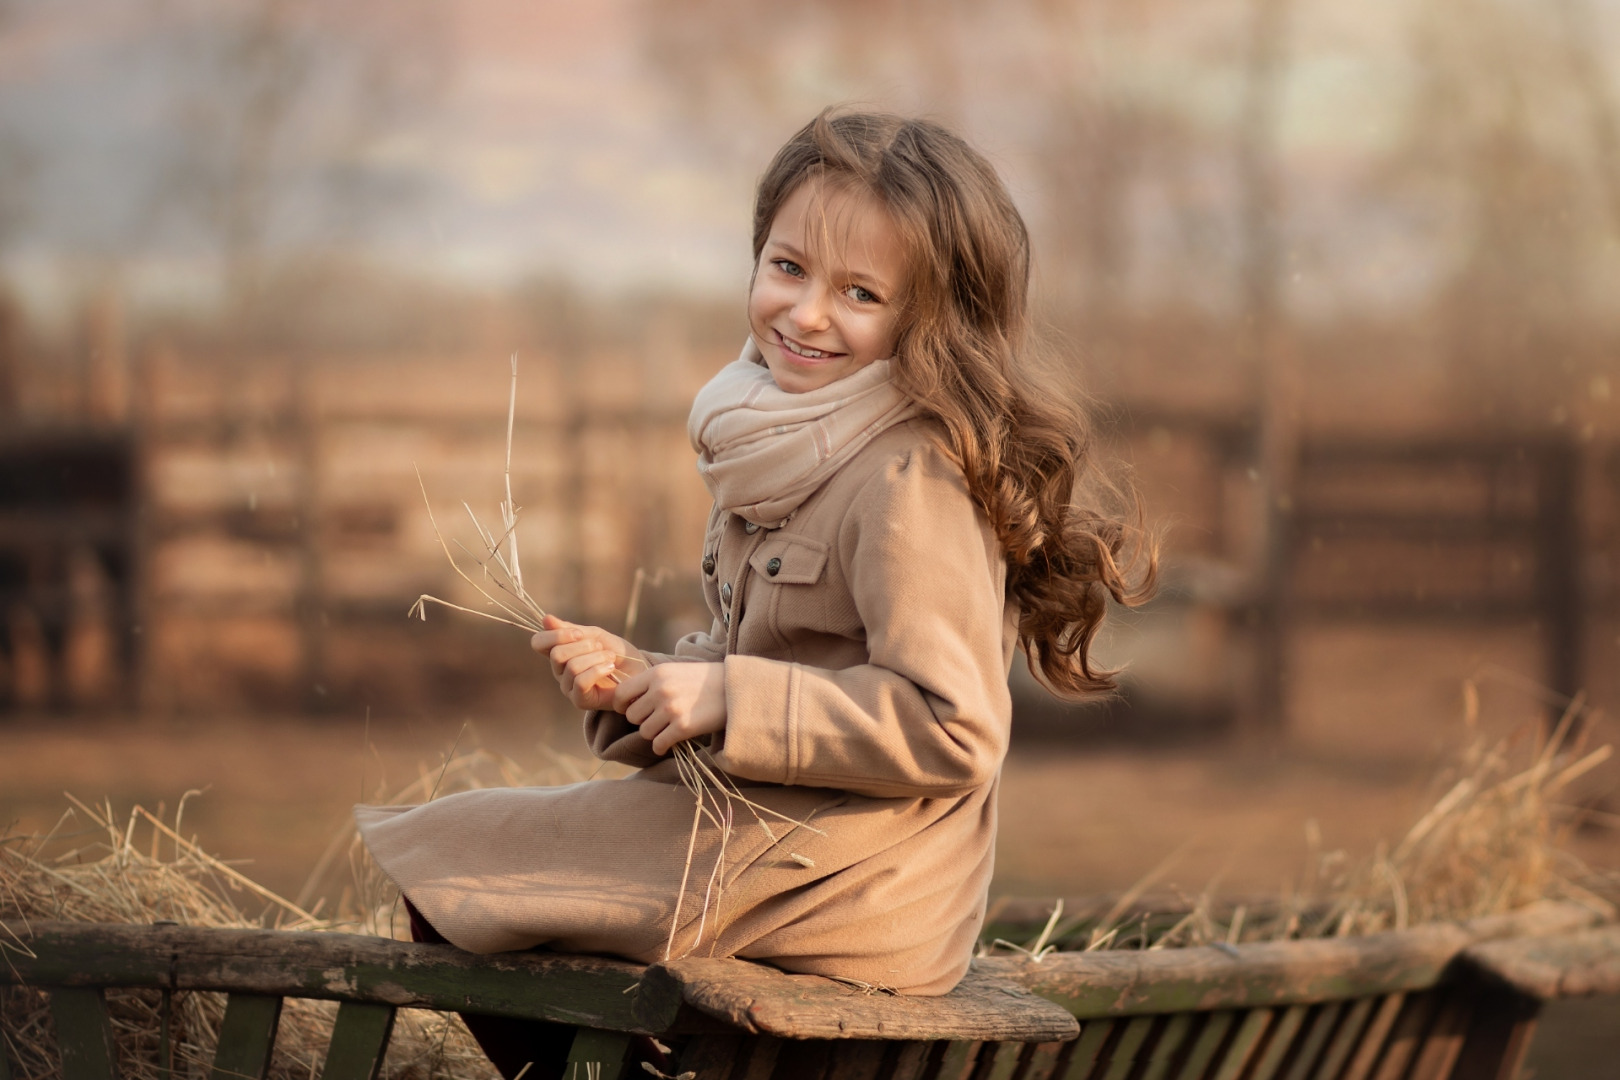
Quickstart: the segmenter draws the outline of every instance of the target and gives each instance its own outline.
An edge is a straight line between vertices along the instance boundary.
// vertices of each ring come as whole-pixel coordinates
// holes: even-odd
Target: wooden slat
[[[1481,995],[1475,1002],[1462,1047],[1451,1075],[1458,1080],[1511,1080],[1517,1076],[1534,1030],[1540,1003],[1536,999],[1504,990]]]
[[[210,1075],[211,1080],[262,1080],[268,1071],[283,1001],[280,996],[234,993],[229,995]]]
[[[1236,1080],[1243,1073],[1262,1039],[1275,1020],[1275,1011],[1270,1009],[1256,1009],[1249,1012],[1243,1019],[1228,1045],[1214,1074],[1215,1080]]]
[[[1543,902],[1516,914],[1456,924],[1433,924],[1402,931],[1348,938],[1258,943],[1238,946],[1230,951],[1208,947],[1135,951],[1102,951],[1050,954],[1037,963],[1025,958],[996,957],[976,960],[975,971],[1016,981],[1081,1018],[1308,1004],[1428,988],[1441,981],[1454,957],[1475,942],[1516,936],[1561,933],[1592,925],[1594,914],[1575,905]]]
[[[1377,998],[1365,998],[1350,1004],[1311,1076],[1315,1080],[1335,1080],[1344,1064],[1353,1052],[1378,1002]]]
[[[598,1068],[588,1070],[591,1075],[599,1080],[618,1080],[627,1074],[626,1063],[632,1044],[633,1036],[625,1033],[584,1027],[580,1027],[576,1031],[566,1062],[580,1067],[576,1071],[582,1075],[587,1072],[585,1066],[594,1065]],[[730,1059],[735,1059],[735,1046]]]
[[[948,1042],[939,1062],[938,1068],[935,1074],[935,1080],[967,1080],[976,1066],[982,1043],[978,1041],[953,1040]]]
[[[782,1040],[769,1036],[746,1036],[741,1039],[730,1080],[770,1080],[783,1045]]]
[[[1498,981],[1521,993],[1544,1001],[1565,997],[1620,994],[1620,926],[1609,926],[1582,932],[1539,938],[1524,938],[1476,945],[1464,951],[1461,962],[1483,977]]]
[[[1200,1031],[1176,1075],[1177,1080],[1201,1080],[1214,1060],[1235,1021],[1238,1014],[1231,1010],[1223,1010],[1208,1014]]]
[[[1447,996],[1408,1076],[1410,1080],[1448,1080],[1460,1053],[1473,1003],[1467,995],[1454,993]]]
[[[1066,1044],[1057,1042],[1051,1042],[1032,1045],[1025,1060],[1024,1069],[1017,1080],[1051,1080]]]
[[[985,972],[972,970],[950,994],[934,997],[914,997],[865,992],[819,976],[790,974],[747,961],[699,959],[652,965],[643,976],[636,997],[637,1014],[650,1029],[658,1018],[674,1015],[682,1003],[743,1030],[796,1039],[933,1039],[1015,1041],[1050,1041],[1071,1038],[1079,1028],[1068,1012],[1014,982]]]
[[[742,1035],[722,1035],[699,1035],[690,1039],[680,1053],[674,1072],[678,1074],[694,1073],[694,1080],[728,1080],[743,1045]]]
[[[1105,1019],[1089,1021],[1083,1025],[1079,1036],[1072,1045],[1072,1049],[1059,1066],[1058,1074],[1064,1080],[1085,1080],[1092,1075],[1093,1069],[1120,1022]]]
[[[832,1046],[827,1074],[828,1080],[878,1080],[886,1055],[892,1047],[893,1043],[877,1040],[842,1040]]]
[[[1429,1028],[1440,1000],[1434,992],[1409,996],[1388,1038],[1382,1055],[1372,1076],[1376,1080],[1401,1080],[1416,1055]]]
[[[1150,1016],[1139,1016],[1128,1020],[1119,1036],[1106,1051],[1106,1063],[1101,1075],[1103,1080],[1126,1080],[1135,1067],[1137,1056],[1159,1018]]]
[[[1341,1076],[1341,1080],[1364,1080],[1369,1076],[1372,1066],[1381,1054],[1386,1039],[1406,1004],[1406,994],[1390,994],[1379,1004],[1358,1041],[1355,1051]]]
[[[10,966],[0,965],[0,982],[72,986],[144,986],[348,1000],[549,1020],[615,1030],[664,1030],[674,1017],[647,1013],[649,1026],[641,1026],[629,990],[645,969],[626,962],[594,957],[522,952],[475,955],[451,946],[408,943],[350,934],[37,922],[21,935],[34,955],[12,954]]]
[[[1199,1019],[1198,1014],[1178,1013],[1168,1017],[1152,1046],[1139,1080],[1166,1080],[1178,1055],[1192,1033]]]
[[[925,1080],[934,1050],[937,1044],[925,1041],[909,1041],[901,1044],[896,1054],[891,1068],[889,1080]]]
[[[1296,1005],[1288,1008],[1279,1015],[1262,1052],[1247,1080],[1272,1080],[1295,1045],[1296,1037],[1312,1007],[1304,1005]]]
[[[339,1007],[320,1080],[374,1080],[385,1056],[396,1012],[392,1006],[373,1003],[341,1002]]]
[[[1346,1007],[1341,1001],[1315,1007],[1306,1024],[1304,1032],[1298,1041],[1298,1049],[1283,1080],[1308,1080],[1313,1075],[1312,1071]]]
[[[1004,1042],[995,1044],[987,1044],[981,1051],[978,1071],[975,1075],[975,1080],[1012,1080],[1021,1062],[1026,1044]]]
[[[49,992],[50,1006],[61,1056],[64,1080],[117,1080],[118,1074],[116,1050],[103,992],[99,987],[50,987]]]

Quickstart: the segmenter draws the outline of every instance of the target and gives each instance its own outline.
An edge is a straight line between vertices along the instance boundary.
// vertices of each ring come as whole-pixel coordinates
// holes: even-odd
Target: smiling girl
[[[985,913],[996,821],[996,790],[1012,717],[1006,676],[1018,648],[1048,687],[1072,697],[1112,687],[1088,654],[1109,599],[1134,604],[1152,590],[1154,546],[1125,521],[1073,500],[1089,464],[1085,421],[1075,406],[1043,388],[1025,369],[1029,251],[1026,227],[989,163],[936,124],[873,113],[823,113],[776,154],[757,191],[746,348],[698,394],[688,426],[713,503],[700,567],[713,626],[658,654],[603,630],[550,619],[534,640],[568,699],[588,712],[585,737],[596,755],[640,768],[627,779],[562,787],[472,791],[414,808],[362,808],[357,812],[370,850],[427,925],[477,953],[545,946],[652,961],[689,954],[738,956],[920,994],[946,993],[964,974]],[[769,816],[768,828],[700,829],[688,861],[693,798],[670,751],[687,741]]]

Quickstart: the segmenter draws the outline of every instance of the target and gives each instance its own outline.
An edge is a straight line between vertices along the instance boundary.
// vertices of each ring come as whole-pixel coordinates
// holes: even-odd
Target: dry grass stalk
[[[137,805],[120,824],[109,804],[97,809],[77,801],[50,834],[0,837],[0,958],[27,949],[20,932],[35,920],[148,924],[165,919],[197,927],[254,927],[269,924],[305,930],[350,929],[353,918],[324,920],[266,889],[183,837],[177,829]],[[208,1075],[224,1009],[223,994],[176,992],[167,1006],[169,1060],[160,1061],[166,996],[158,990],[111,990],[106,997],[118,1045],[120,1074],[131,1080],[201,1080]],[[398,1016],[382,1076],[388,1080],[428,1080],[435,1077],[493,1078],[496,1074],[454,1014],[404,1010]],[[53,1080],[63,1074],[45,993],[29,987],[0,987],[0,1027],[7,1055],[21,1078]],[[291,998],[283,1010],[270,1076],[276,1080],[303,1080],[319,1074],[337,1004]]]
[[[427,594],[420,595],[407,614],[426,620],[426,604],[433,603],[535,633],[541,630],[547,612],[524,588],[517,539],[520,510],[512,497],[511,476],[518,360],[513,354],[509,397],[505,463],[505,498],[499,508],[503,530],[498,534],[484,527],[468,503],[462,503],[479,538],[480,552],[455,542],[481,572],[482,585],[457,560],[441,532],[419,470],[417,474],[434,535],[455,572],[482,596],[493,611],[467,607]],[[684,740],[671,750],[682,782],[694,795],[694,809],[686,859],[663,959],[671,959],[690,881],[698,836],[705,821],[719,832],[720,843],[707,881],[696,934],[682,956],[698,948],[708,931],[711,954],[718,943],[720,905],[723,901],[725,856],[731,838],[735,807],[746,809],[773,844],[781,842],[766,818],[775,818],[786,825],[822,833],[805,822],[782,815],[747,798],[730,778],[715,766],[704,748]],[[635,629],[643,586],[649,579],[643,568],[637,568],[625,621],[627,637]],[[643,658],[618,655],[615,662],[646,665]],[[627,672],[621,669],[608,673],[615,683],[621,682]],[[661,571],[652,577],[653,585],[663,581]],[[715,929],[709,932],[710,916],[714,915]]]
[[[1620,883],[1592,873],[1562,848],[1566,833],[1586,815],[1557,801],[1573,782],[1611,759],[1611,746],[1586,747],[1585,737],[1596,718],[1577,697],[1549,733],[1539,719],[1499,742],[1474,735],[1445,775],[1438,797],[1393,846],[1380,845],[1370,857],[1355,863],[1342,851],[1323,852],[1316,822],[1306,822],[1307,862],[1301,885],[1267,901],[1222,908],[1213,885],[1160,916],[1131,908],[1180,854],[1163,862],[1101,918],[1086,915],[1062,924],[1059,906],[1037,939],[1025,947],[999,940],[991,944],[1038,957],[1053,949],[1148,948],[1207,945],[1226,949],[1245,942],[1369,934],[1437,921],[1462,920],[1510,912],[1542,898],[1580,902],[1612,918]],[[1465,689],[1468,730],[1475,731],[1478,695],[1471,683]]]

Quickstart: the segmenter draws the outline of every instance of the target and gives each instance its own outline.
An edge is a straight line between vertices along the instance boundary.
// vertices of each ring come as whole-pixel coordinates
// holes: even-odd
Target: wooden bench
[[[212,1074],[215,1080],[265,1075],[284,998],[300,997],[340,1001],[322,1079],[372,1080],[381,1064],[397,1008],[421,1008],[549,1020],[574,1029],[566,1074],[610,1080],[646,1074],[629,1064],[637,1035],[655,1035],[674,1049],[676,1074],[699,1080],[807,1080],[890,1077],[919,1080],[1505,1080],[1517,1074],[1541,1001],[1560,996],[1620,992],[1620,926],[1598,926],[1584,909],[1543,903],[1515,915],[1353,938],[1174,949],[980,958],[959,988],[941,998],[902,997],[735,960],[692,959],[646,967],[608,959],[536,952],[477,956],[453,948],[334,933],[34,922],[6,952],[0,980],[48,990],[65,1080],[113,1080],[118,1073],[104,991],[123,986],[229,994]],[[0,1080],[24,1080],[1,1055]]]

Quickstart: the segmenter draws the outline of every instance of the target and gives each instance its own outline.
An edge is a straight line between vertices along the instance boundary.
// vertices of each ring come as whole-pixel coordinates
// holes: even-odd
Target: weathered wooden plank
[[[391,1005],[348,1001],[340,1003],[320,1080],[374,1080],[385,1056],[396,1012]]]
[[[1057,1071],[1062,1080],[1085,1080],[1093,1074],[1094,1067],[1100,1059],[1107,1044],[1120,1024],[1115,1021],[1104,1019],[1091,1021],[1083,1025],[1079,1036],[1072,1045],[1072,1049],[1060,1064]]]
[[[743,1047],[743,1036],[734,1034],[721,1035],[700,1035],[689,1040],[681,1051],[674,1071],[677,1075],[691,1073],[695,1080],[729,1080],[737,1058]]]
[[[877,1040],[842,1040],[832,1046],[830,1055],[827,1076],[832,1080],[878,1080],[885,1057],[893,1046],[892,1042]]]
[[[117,1054],[103,992],[100,988],[80,987],[50,987],[50,1006],[61,1056],[64,1080],[118,1080]]]
[[[1448,1080],[1460,1053],[1473,1003],[1466,994],[1454,993],[1447,997],[1409,1074],[1408,1080]]]
[[[1014,982],[972,970],[951,993],[933,998],[871,993],[818,976],[790,974],[747,961],[696,959],[654,965],[646,970],[636,996],[637,1014],[649,1028],[660,1018],[673,1016],[681,1003],[747,1031],[797,1039],[935,1039],[1011,1041],[1050,1041],[1072,1038],[1079,1026],[1068,1013]]]
[[[1180,1013],[1169,1016],[1152,1047],[1139,1080],[1165,1080],[1179,1053],[1194,1029],[1198,1015],[1190,1013]]]
[[[595,1080],[618,1080],[627,1073],[626,1064],[634,1037],[625,1033],[585,1027],[576,1029],[566,1062],[569,1066],[579,1066],[575,1071],[581,1074],[589,1073]],[[586,1066],[596,1066],[587,1071]]]
[[[1432,992],[1409,996],[1388,1038],[1382,1055],[1372,1075],[1373,1080],[1401,1080],[1418,1051],[1431,1023],[1439,1002],[1438,994]]]
[[[937,1043],[925,1041],[908,1041],[900,1044],[890,1070],[889,1080],[926,1080],[929,1068]]]
[[[1230,1009],[1208,1014],[1200,1031],[1176,1075],[1178,1080],[1202,1080],[1225,1040],[1238,1014]]]
[[[1340,1017],[1347,1009],[1344,1002],[1334,1002],[1315,1007],[1307,1023],[1305,1031],[1299,1041],[1299,1047],[1283,1080],[1311,1080],[1312,1070],[1336,1027]]]
[[[1018,1076],[1018,1080],[1051,1080],[1060,1058],[1062,1052],[1067,1044],[1059,1042],[1048,1042],[1033,1045],[1026,1059],[1023,1072]]]
[[[268,1070],[283,1002],[282,997],[256,994],[232,993],[228,998],[210,1074],[211,1080],[262,1080]]]
[[[1215,1080],[1236,1080],[1243,1073],[1254,1054],[1260,1041],[1274,1022],[1276,1013],[1270,1009],[1254,1009],[1246,1015],[1231,1039],[1214,1074]]]
[[[1341,1076],[1341,1080],[1364,1080],[1369,1074],[1373,1064],[1381,1054],[1385,1041],[1397,1018],[1405,1007],[1407,994],[1402,993],[1388,995],[1377,1007],[1358,1041],[1355,1051]]]
[[[1138,1016],[1126,1022],[1120,1034],[1106,1051],[1106,1056],[1101,1074],[1103,1080],[1126,1080],[1135,1067],[1137,1056],[1153,1027],[1158,1021],[1156,1017]]]
[[[783,1044],[782,1040],[769,1036],[746,1036],[741,1039],[730,1080],[770,1080]]]
[[[1295,1005],[1283,1010],[1279,1015],[1261,1054],[1247,1080],[1273,1080],[1289,1053],[1294,1047],[1296,1038],[1311,1008],[1306,1005]]]
[[[1310,1075],[1315,1080],[1335,1080],[1344,1064],[1353,1052],[1378,1002],[1378,998],[1365,998],[1349,1004],[1343,1017],[1335,1030],[1326,1050],[1317,1063],[1315,1071]]]
[[[664,1031],[673,1019],[648,1011],[638,1014],[627,990],[641,977],[641,966],[604,958],[541,953],[470,954],[452,946],[401,942],[352,934],[180,927],[36,922],[22,936],[34,955],[12,954],[10,967],[0,965],[0,982],[71,986],[145,986],[379,1002],[396,1006],[464,1010],[492,1015],[536,1018],[613,1030]]]
[[[1563,933],[1592,925],[1595,917],[1590,910],[1569,904],[1540,903],[1514,915],[1475,920],[1468,923],[1437,923],[1402,931],[1350,938],[1254,943],[1228,950],[1211,947],[1133,951],[1102,951],[1051,954],[1036,962],[1028,958],[998,957],[976,960],[976,970],[1018,982],[1081,1018],[1308,1004],[1429,988],[1447,976],[1450,962],[1475,942],[1525,935]]]
[[[1549,937],[1506,940],[1474,945],[1465,951],[1459,961],[1483,977],[1496,980],[1517,991],[1544,1001],[1566,997],[1620,994],[1620,926],[1609,926],[1597,929]]]

